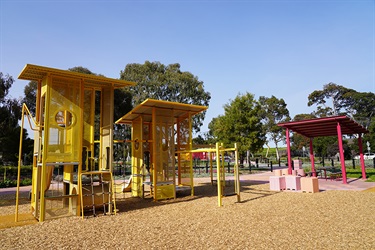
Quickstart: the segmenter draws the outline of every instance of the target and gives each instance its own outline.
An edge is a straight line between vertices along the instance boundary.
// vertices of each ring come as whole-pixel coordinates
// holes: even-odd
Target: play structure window
[[[137,138],[134,143],[134,147],[136,151],[137,150],[139,149],[139,144],[140,144]]]
[[[64,128],[68,128],[72,125],[74,121],[74,117],[72,113],[70,111],[64,110],[66,111],[58,111],[55,116],[55,121],[59,127]]]

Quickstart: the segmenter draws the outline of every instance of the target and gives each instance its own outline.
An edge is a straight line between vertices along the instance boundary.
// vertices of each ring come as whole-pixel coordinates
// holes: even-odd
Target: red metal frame
[[[315,168],[312,142],[314,137],[334,136],[338,136],[339,151],[341,164],[342,174],[342,179],[344,184],[347,184],[347,180],[342,139],[342,135],[349,135],[358,134],[358,139],[360,155],[360,160],[362,171],[362,179],[366,179],[366,175],[363,154],[361,134],[364,133],[369,133],[369,131],[365,128],[353,120],[346,116],[334,116],[321,118],[298,121],[284,123],[280,123],[277,125],[286,128],[286,136],[288,156],[288,172],[291,173],[291,163],[290,140],[289,136],[291,130],[295,132],[310,138],[310,156],[312,167],[312,171],[315,172]],[[314,177],[316,174],[314,173]]]

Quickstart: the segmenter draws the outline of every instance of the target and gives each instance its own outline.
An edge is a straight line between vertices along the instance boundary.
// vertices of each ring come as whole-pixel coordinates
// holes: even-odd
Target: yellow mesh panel
[[[158,115],[158,111],[156,111],[156,133],[155,137],[156,145],[156,149],[157,151],[155,155],[158,156],[158,159],[155,159],[156,165],[155,163],[157,178],[157,182],[170,181],[174,181],[175,169],[174,146],[174,133],[173,114],[169,117]]]
[[[75,162],[79,161],[79,152],[81,151],[78,147],[80,143],[81,129],[81,119],[77,119],[77,117],[81,116],[80,101],[80,81],[69,79],[53,78],[52,81],[48,116],[49,126],[44,129],[48,129],[48,136],[47,145],[43,145],[47,148],[47,162]]]
[[[189,150],[189,134],[190,136],[189,129],[189,119],[187,118],[179,121],[178,132],[178,141],[179,139],[178,148],[179,146],[178,151],[182,151]],[[181,153],[179,154],[180,160],[180,166],[181,183],[179,184],[186,185],[190,185],[191,180],[190,173],[191,169],[190,168],[191,154],[189,153]]]
[[[181,154],[180,155],[180,163],[181,183],[179,184],[186,185],[190,185],[190,180],[191,182],[190,175],[190,153],[183,153]]]

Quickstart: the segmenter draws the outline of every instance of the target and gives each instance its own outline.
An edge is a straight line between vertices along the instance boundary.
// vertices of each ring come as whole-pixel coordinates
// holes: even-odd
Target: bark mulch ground
[[[117,200],[118,213],[114,216],[101,216],[84,219],[77,217],[62,218],[29,225],[0,229],[0,245],[2,249],[110,249],[132,249],[136,248],[167,249],[375,249],[375,193],[358,191],[326,191],[318,193],[282,192],[269,191],[269,184],[251,181],[243,181],[241,189],[241,202],[237,204],[235,196],[223,198],[223,207],[217,207],[217,187],[207,183],[198,183],[193,197],[186,191],[179,193],[177,199],[155,202],[150,199],[128,198]],[[0,215],[4,216],[14,214],[14,204],[10,201],[12,197],[1,196],[0,201]],[[26,197],[21,197],[20,214],[29,214],[30,206]]]

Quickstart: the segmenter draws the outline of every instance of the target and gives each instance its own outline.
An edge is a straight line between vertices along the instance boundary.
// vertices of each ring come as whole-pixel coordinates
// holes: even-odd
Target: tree
[[[31,81],[25,86],[24,90],[24,94],[25,96],[22,101],[24,103],[25,103],[29,110],[32,116],[35,116],[36,108],[36,102],[37,88],[37,84],[39,84],[35,81]]]
[[[133,99],[133,105],[135,106],[149,98],[160,100],[170,101],[198,105],[208,106],[211,98],[210,93],[204,90],[204,83],[191,73],[189,72],[182,72],[180,69],[180,64],[176,63],[165,66],[159,62],[151,62],[147,61],[143,64],[128,64],[120,74],[120,79],[136,82],[135,86],[130,87]],[[194,116],[193,130],[199,132],[205,116],[205,112],[204,112]]]
[[[14,80],[11,76],[7,75],[3,76],[3,72],[0,72],[0,148],[2,157],[2,161],[14,163],[17,162],[18,155],[19,141],[14,138],[19,138],[20,132],[18,122],[21,117],[21,105],[16,99],[12,99],[7,97],[9,90],[14,82]]]
[[[291,149],[295,151],[296,150],[302,150],[303,147],[308,148],[310,139],[302,135],[297,133],[293,133],[290,139],[291,143]],[[293,119],[293,121],[299,121],[316,118],[317,117],[312,114],[297,114]]]
[[[261,108],[256,101],[253,94],[247,93],[243,95],[239,94],[234,100],[224,106],[225,114],[215,118],[210,122],[209,127],[218,142],[222,142],[227,147],[232,147],[234,142],[238,143],[240,159],[242,164],[247,152],[247,151],[254,152],[258,152],[263,146],[266,139],[262,127],[261,119],[258,115]]]
[[[354,118],[365,127],[368,128],[370,125],[372,117],[374,117],[375,113],[375,94],[370,92],[358,92],[353,90],[343,95],[343,107],[345,108],[346,112],[350,114]]]
[[[370,126],[369,124],[368,129],[370,133],[366,134],[363,138],[362,143],[363,141],[363,148],[364,150],[367,149],[366,141],[370,142],[370,147],[372,151],[373,152],[374,152],[375,146],[375,119],[374,115],[371,119]],[[357,144],[359,143],[355,144],[353,145],[359,145]]]
[[[275,144],[276,150],[276,154],[278,160],[279,158],[278,143],[285,141],[286,136],[283,128],[277,125],[281,122],[286,122],[290,121],[289,112],[287,108],[287,105],[283,99],[279,99],[272,95],[270,98],[262,96],[259,99],[259,103],[261,107],[259,114],[262,120],[264,132],[268,136],[269,140]],[[268,139],[265,144],[268,146]]]
[[[315,104],[318,106],[318,111],[320,111],[324,110],[327,116],[337,115],[341,114],[343,106],[343,96],[348,92],[353,91],[350,89],[348,89],[340,85],[331,82],[323,86],[323,90],[317,90],[312,92],[308,97],[308,106],[311,106]],[[328,106],[326,104],[328,100],[332,100],[332,107]]]
[[[316,114],[320,117],[339,114],[348,116],[354,119],[363,126],[369,129],[375,126],[373,117],[375,113],[375,94],[370,92],[360,92],[332,83],[323,86],[323,90],[315,91],[309,95],[309,106],[316,104],[318,105]],[[363,144],[368,140],[373,145],[375,145],[375,140],[370,134],[364,136]],[[354,143],[350,144],[352,151],[358,152],[356,141],[354,139]],[[326,102],[331,99],[333,106],[332,108],[326,105]]]
[[[86,74],[96,75],[103,76],[103,75],[98,74],[94,73],[90,70],[84,67],[80,66],[75,66],[77,67],[70,68],[68,69],[69,71],[81,73]]]

